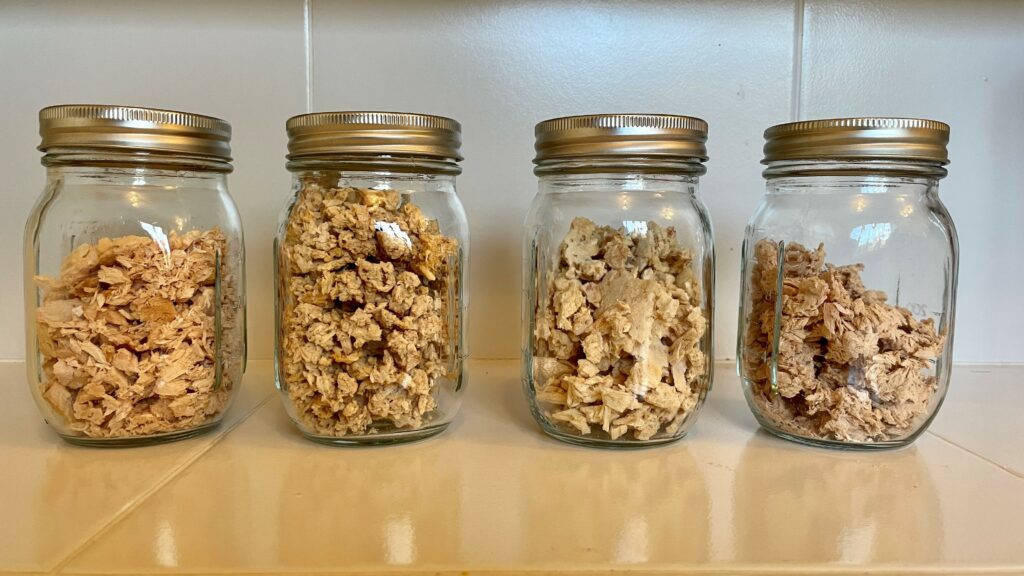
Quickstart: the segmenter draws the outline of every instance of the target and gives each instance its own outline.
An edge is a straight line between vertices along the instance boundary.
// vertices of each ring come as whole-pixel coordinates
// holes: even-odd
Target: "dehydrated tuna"
[[[908,309],[888,304],[886,293],[867,289],[861,280],[862,264],[838,266],[827,263],[823,244],[812,251],[795,242],[784,246],[777,376],[773,390],[769,372],[775,323],[779,255],[777,242],[764,238],[754,246],[754,260],[749,286],[751,307],[744,336],[744,372],[761,416],[783,431],[810,438],[855,442],[869,442],[902,439],[914,431],[927,414],[938,383],[931,370],[944,345],[944,336],[937,333],[933,319],[918,320]]]
[[[218,230],[196,231],[180,235],[173,233],[159,241],[142,235],[100,239],[96,244],[80,244],[64,259],[58,278],[36,277],[42,296],[35,314],[41,359],[43,396],[71,432],[93,438],[137,437],[182,431],[201,426],[216,418],[228,404],[232,388],[231,370],[223,370],[224,378],[217,383],[216,307],[220,307],[223,333],[221,360],[230,366],[239,363],[241,344],[230,337],[239,311],[233,274],[222,274],[222,301],[216,302],[216,283],[219,263],[229,249],[224,234]]]

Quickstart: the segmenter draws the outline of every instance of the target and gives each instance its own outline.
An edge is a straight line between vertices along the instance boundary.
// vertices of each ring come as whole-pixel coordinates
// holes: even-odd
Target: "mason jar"
[[[293,176],[292,194],[282,214],[274,248],[276,277],[276,381],[291,419],[308,439],[330,444],[375,444],[414,440],[442,432],[456,415],[466,383],[464,372],[467,262],[469,245],[467,218],[456,192],[456,177],[460,172],[461,127],[456,121],[438,116],[381,112],[329,112],[296,116],[287,121],[289,141],[288,169]]]
[[[938,194],[938,181],[946,175],[949,126],[932,120],[893,118],[846,118],[797,122],[773,127],[764,132],[767,192],[746,228],[742,257],[742,287],[737,354],[747,402],[760,424],[771,433],[799,442],[837,448],[891,448],[909,444],[927,428],[943,401],[951,373],[958,251],[955,227]]]
[[[65,105],[41,109],[39,116],[47,184],[27,221],[24,246],[27,365],[29,385],[45,420],[69,443],[114,446],[154,443],[188,437],[210,429],[221,421],[240,384],[245,362],[244,250],[241,219],[226,186],[230,166],[230,125],[222,120],[196,114],[146,108],[100,105]]]
[[[604,114],[551,119],[536,125],[536,169],[540,185],[525,222],[523,289],[523,387],[533,416],[544,431],[555,438],[577,444],[611,447],[643,446],[669,442],[683,437],[695,421],[712,381],[712,330],[714,279],[714,252],[711,222],[698,193],[700,175],[705,174],[707,124],[698,118],[649,114]]]

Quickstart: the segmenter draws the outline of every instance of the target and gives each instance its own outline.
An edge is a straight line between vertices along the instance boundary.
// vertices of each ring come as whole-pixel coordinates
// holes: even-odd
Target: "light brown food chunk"
[[[744,375],[751,385],[762,416],[784,431],[810,438],[863,443],[901,439],[915,431],[927,414],[937,383],[930,369],[943,348],[944,336],[937,333],[932,319],[918,321],[907,309],[887,304],[885,293],[865,289],[860,277],[864,265],[835,266],[826,262],[824,244],[811,251],[796,242],[783,246],[782,303],[776,385],[772,388],[770,369],[778,279],[778,243],[764,238],[756,244],[750,284],[751,307],[744,336]]]
[[[41,303],[35,313],[42,365],[42,395],[71,432],[92,438],[122,438],[155,435],[193,429],[217,418],[228,405],[232,388],[232,367],[240,367],[241,339],[233,337],[240,309],[235,288],[237,281],[232,270],[223,266],[221,302],[215,302],[215,282],[219,257],[223,262],[230,251],[226,238],[220,230],[199,230],[158,239],[140,236],[102,238],[95,244],[80,244],[64,259],[59,278],[36,277],[41,293]],[[216,385],[216,306],[221,310],[223,379]]]
[[[577,435],[601,435],[614,441],[630,433],[635,440],[649,440],[660,433],[672,437],[695,408],[706,384],[706,361],[703,343],[707,325],[693,271],[692,253],[678,245],[675,230],[648,221],[645,234],[629,235],[625,230],[599,226],[585,218],[575,218],[559,248],[559,258],[543,279],[546,291],[537,303],[534,342],[534,381],[536,400],[544,404],[547,418]]]
[[[326,173],[320,178],[306,178],[290,213],[281,249],[282,309],[281,359],[285,386],[297,419],[308,431],[325,436],[363,435],[398,429],[418,429],[428,424],[437,406],[438,380],[450,374],[459,327],[450,327],[450,320],[458,320],[456,288],[460,273],[457,240],[440,234],[437,222],[427,218],[408,196],[392,190],[333,187],[338,174]]]

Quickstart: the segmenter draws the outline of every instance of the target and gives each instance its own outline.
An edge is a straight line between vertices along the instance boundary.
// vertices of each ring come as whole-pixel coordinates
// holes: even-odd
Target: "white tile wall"
[[[738,273],[738,248],[745,223],[763,190],[759,165],[761,124],[788,120],[789,108],[793,8],[790,2],[620,2],[597,4],[581,2],[421,2],[414,0],[357,1],[315,4],[313,15],[313,98],[317,109],[383,108],[438,113],[455,117],[464,124],[464,174],[458,183],[471,223],[471,277],[470,352],[477,357],[513,357],[518,355],[522,220],[537,186],[532,172],[533,124],[549,117],[577,113],[651,111],[698,115],[710,123],[708,174],[702,192],[715,221],[719,255],[716,348],[720,355],[733,355]]]
[[[115,103],[169,108],[214,115],[232,122],[235,171],[228,184],[243,216],[248,250],[247,270],[250,358],[269,358],[272,354],[272,293],[270,253],[279,210],[289,190],[290,179],[283,166],[286,142],[284,123],[288,116],[305,111],[303,0],[219,0],[175,2],[136,2],[129,0],[49,1],[0,2],[0,162],[3,176],[0,192],[7,207],[0,215],[0,261],[19,272],[0,275],[0,314],[6,326],[0,334],[0,358],[23,358],[24,350],[22,331],[22,235],[25,220],[46,178],[39,161],[37,111],[45,105],[65,103]]]
[[[44,179],[37,152],[36,111],[44,105],[71,102],[117,102],[182,109],[221,116],[234,124],[236,171],[229,182],[242,211],[247,234],[251,358],[269,358],[272,353],[271,237],[289,184],[284,164],[284,119],[307,109],[394,109],[451,115],[463,122],[466,160],[459,186],[472,227],[470,353],[479,358],[517,357],[521,220],[535,187],[531,169],[533,123],[554,115],[611,111],[652,111],[699,115],[711,123],[709,171],[702,190],[715,223],[718,254],[716,353],[721,358],[734,356],[739,247],[743,228],[763,189],[759,165],[762,129],[792,118],[860,114],[902,114],[940,118],[953,124],[952,167],[942,192],[959,227],[962,252],[958,361],[1024,362],[1024,339],[1014,327],[1024,324],[1024,301],[1016,295],[1024,281],[1024,266],[1013,259],[1024,237],[1016,222],[1024,217],[1024,138],[1024,4],[1008,0],[972,3],[866,0],[839,4],[823,0],[707,1],[435,1],[221,0],[141,3],[121,0],[0,3],[0,161],[6,185],[0,192],[7,208],[0,215],[0,261],[20,271],[22,225]],[[0,275],[0,315],[12,328],[0,334],[0,359],[23,357],[21,274]]]
[[[801,112],[804,117],[826,117],[838,115],[907,115],[939,119],[951,124],[949,177],[940,184],[940,196],[948,207],[958,229],[961,254],[955,356],[961,362],[1024,362],[1024,262],[1019,255],[1024,244],[1024,2],[1017,0],[992,0],[985,2],[955,2],[867,0],[840,2],[807,0]]]

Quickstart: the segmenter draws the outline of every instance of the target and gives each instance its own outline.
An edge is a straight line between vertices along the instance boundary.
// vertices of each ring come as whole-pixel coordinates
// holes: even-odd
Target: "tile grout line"
[[[1017,472],[1013,469],[998,462],[982,455],[930,429],[926,433],[962,451],[967,453],[984,462],[996,468],[1005,472],[1018,479],[1024,480],[1024,473]]]
[[[804,40],[805,0],[795,0],[794,9],[793,56],[792,63],[791,106],[790,115],[790,121],[799,121],[802,113],[802,80]]]
[[[53,575],[60,574],[69,564],[118,523],[128,516],[191,466],[210,451],[239,426],[277,395],[272,390],[265,398],[260,401],[250,410],[212,439],[208,445],[169,471],[169,473],[157,481],[152,487],[130,501],[123,507],[109,520],[77,546],[45,574]]]
[[[314,111],[313,89],[313,50],[312,27],[312,0],[304,0],[303,9],[304,43],[306,107],[306,112],[310,113]]]

